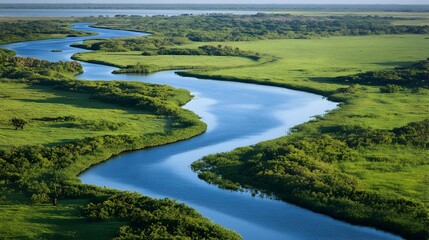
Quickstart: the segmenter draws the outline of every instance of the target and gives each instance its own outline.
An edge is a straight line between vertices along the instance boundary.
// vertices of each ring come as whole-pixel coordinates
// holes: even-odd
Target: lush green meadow
[[[134,51],[126,52],[103,52],[94,52],[75,54],[73,57],[78,60],[85,61],[101,61],[105,63],[119,67],[125,67],[129,65],[135,65],[139,64],[144,65],[154,65],[157,69],[162,70],[186,69],[209,68],[217,67],[215,68],[237,67],[256,64],[256,62],[250,59],[242,57],[218,56],[185,56],[167,55],[143,56],[141,52]]]
[[[78,139],[82,139],[86,137],[93,137],[105,135],[113,135],[126,134],[138,136],[143,134],[156,133],[161,133],[168,129],[169,121],[164,117],[151,112],[132,108],[128,108],[91,99],[90,94],[76,93],[58,90],[48,86],[32,85],[12,83],[0,83],[1,93],[0,107],[2,111],[0,118],[0,149],[4,149],[16,146],[33,145],[54,145],[67,142],[72,142]],[[16,130],[9,120],[14,117],[22,118],[29,122],[22,130]],[[43,118],[49,118],[54,119],[60,117],[71,117],[75,119],[60,121],[43,121]],[[96,128],[101,122],[113,127]]]
[[[334,84],[326,84],[327,78],[352,74],[364,71],[390,69],[396,66],[406,65],[412,62],[425,59],[429,54],[429,35],[388,35],[386,36],[337,37],[314,39],[298,39],[249,41],[239,42],[205,43],[195,43],[178,46],[184,48],[195,48],[206,44],[216,45],[221,44],[269,55],[274,56],[277,60],[269,63],[263,61],[258,64],[246,58],[205,56],[178,56],[172,55],[140,56],[138,52],[105,52],[85,53],[77,55],[77,59],[88,61],[100,60],[115,65],[123,67],[127,65],[141,63],[148,63],[161,66],[182,66],[188,64],[206,68],[214,67],[227,68],[213,71],[203,71],[205,76],[217,76],[237,78],[241,80],[249,79],[267,83],[281,84],[291,87],[303,87],[326,91],[335,90],[340,85]],[[243,68],[244,63],[251,65]],[[240,65],[239,69],[232,67]],[[197,70],[192,73],[202,73]],[[189,58],[189,62],[184,60]]]
[[[16,189],[1,187],[0,192],[2,197],[0,200],[0,220],[1,224],[0,235],[5,238],[32,239],[56,239],[60,238],[69,239],[112,239],[117,233],[117,229],[125,223],[115,221],[101,222],[89,222],[81,213],[81,207],[89,203],[89,199],[81,199],[63,200],[58,206],[54,207],[50,204],[30,204],[27,195]]]
[[[326,84],[329,78],[367,71],[386,69],[409,64],[416,61],[426,59],[429,54],[429,35],[384,35],[378,36],[336,37],[313,39],[300,39],[272,40],[241,42],[228,42],[223,44],[246,50],[250,50],[275,56],[278,61],[258,66],[253,66],[245,68],[210,71],[204,72],[204,75],[230,77],[235,78],[256,80],[260,82],[282,84],[294,87],[303,87],[326,91],[334,90],[339,86],[334,84]],[[201,43],[195,43],[195,47]]]

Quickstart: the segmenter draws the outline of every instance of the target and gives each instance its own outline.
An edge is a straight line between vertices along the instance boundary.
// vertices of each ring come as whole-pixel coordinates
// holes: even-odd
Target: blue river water
[[[196,97],[184,107],[197,113],[208,126],[206,133],[188,140],[159,147],[122,154],[104,163],[91,168],[80,175],[80,179],[85,183],[125,190],[136,191],[155,198],[171,198],[191,206],[213,221],[237,232],[247,239],[401,239],[395,235],[367,227],[356,226],[330,218],[287,203],[267,198],[253,197],[249,192],[236,192],[219,189],[200,180],[190,168],[190,164],[206,155],[233,150],[238,147],[246,146],[285,135],[291,127],[309,120],[315,115],[319,115],[336,108],[337,104],[329,101],[318,95],[281,88],[249,84],[210,80],[203,80],[175,75],[175,71],[166,71],[149,75],[127,74],[115,75],[110,73],[117,68],[87,63],[82,63],[85,72],[77,78],[91,80],[113,80],[138,81],[169,85],[174,87],[187,89]],[[69,61],[72,54],[86,50],[68,47],[73,43],[92,38],[109,38],[139,36],[145,35],[134,32],[92,28],[84,23],[78,23],[73,28],[79,30],[97,32],[97,36],[56,39],[9,44],[2,47],[15,50],[19,56],[34,57],[51,61]],[[50,52],[54,49],[63,52]]]

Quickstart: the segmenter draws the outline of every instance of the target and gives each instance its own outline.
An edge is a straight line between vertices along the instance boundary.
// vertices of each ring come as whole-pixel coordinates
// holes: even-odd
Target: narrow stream
[[[125,190],[137,191],[152,197],[175,199],[194,208],[213,221],[236,231],[247,239],[400,239],[397,236],[370,228],[356,226],[283,202],[266,198],[253,197],[248,193],[223,190],[199,180],[196,174],[191,171],[190,164],[208,154],[228,151],[285,135],[291,127],[309,120],[312,116],[322,114],[334,108],[338,105],[317,95],[275,87],[210,80],[202,80],[176,75],[174,71],[166,71],[146,76],[133,74],[114,75],[110,73],[116,68],[82,62],[85,72],[78,78],[90,80],[114,80],[137,81],[164,84],[189,90],[196,97],[184,107],[198,114],[208,125],[207,132],[189,140],[159,147],[122,154],[81,174],[80,179],[85,183]],[[14,50],[21,56],[34,57],[51,61],[69,61],[72,54],[86,50],[68,47],[73,43],[92,38],[106,38],[140,36],[144,34],[134,32],[92,28],[83,23],[75,24],[74,29],[86,31],[99,32],[97,36],[34,41],[11,44],[2,46]],[[50,52],[54,49],[63,52]]]

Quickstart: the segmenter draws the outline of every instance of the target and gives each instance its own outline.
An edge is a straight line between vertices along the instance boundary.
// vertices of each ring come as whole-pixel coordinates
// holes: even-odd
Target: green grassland
[[[61,238],[68,239],[112,239],[116,234],[118,228],[123,225],[123,222],[114,221],[102,222],[89,222],[81,213],[81,207],[89,203],[88,199],[81,199],[65,200],[59,205],[53,208],[51,204],[30,204],[26,195],[18,190],[2,187],[0,191],[2,197],[0,200],[0,220],[1,224],[0,235],[5,238],[30,239],[57,239]]]
[[[291,87],[303,87],[326,91],[335,90],[339,85],[325,83],[328,78],[375,70],[390,69],[396,66],[408,65],[412,62],[425,59],[429,54],[429,35],[386,35],[384,36],[338,37],[303,40],[288,39],[284,40],[272,40],[241,42],[229,42],[224,44],[246,50],[251,50],[261,53],[275,56],[277,61],[267,64],[236,69],[231,69],[203,72],[208,76],[219,76],[255,80],[269,84],[282,84]],[[201,43],[196,43],[192,46],[197,46]]]
[[[157,69],[162,70],[187,69],[206,68],[221,68],[245,66],[255,64],[256,62],[250,59],[242,57],[218,56],[178,56],[172,55],[142,56],[141,52],[134,51],[126,52],[93,52],[76,54],[72,57],[78,60],[92,62],[102,62],[119,67],[125,67],[128,65],[135,65],[139,64],[146,65],[155,65]]]
[[[66,91],[61,91],[48,86],[32,85],[12,83],[0,83],[1,92],[0,95],[0,107],[2,111],[0,118],[0,149],[10,148],[15,146],[34,145],[55,145],[61,143],[70,142],[87,137],[95,137],[109,134],[112,135],[126,134],[139,136],[138,135],[164,132],[168,127],[168,120],[163,117],[153,113],[133,108],[128,108],[91,99],[89,94],[78,93],[74,93]],[[10,121],[14,117],[23,118],[29,122],[25,127],[25,131],[15,130]],[[60,121],[43,121],[42,118],[49,118],[53,119],[68,116],[76,118],[76,120]],[[112,124],[113,128],[106,127],[100,129],[96,129],[95,125],[108,119],[107,125]]]
[[[101,61],[114,65],[123,67],[139,63],[147,63],[163,67],[184,66],[192,66],[196,64],[200,67],[205,69],[214,67],[223,69],[212,71],[193,71],[193,73],[203,74],[207,76],[218,76],[260,81],[266,84],[279,84],[290,87],[302,87],[311,88],[318,91],[329,91],[337,89],[340,85],[334,84],[325,84],[327,78],[351,74],[366,71],[385,69],[390,69],[396,66],[407,65],[414,61],[425,59],[429,54],[429,35],[390,35],[386,36],[338,37],[305,40],[299,39],[250,41],[240,42],[225,42],[221,44],[273,56],[278,60],[269,63],[265,61],[255,62],[245,58],[205,56],[176,56],[172,55],[142,56],[137,52],[94,52],[75,55],[79,60],[90,61]],[[178,46],[185,48],[195,48],[205,45],[216,45],[221,43],[205,43],[195,43]],[[251,64],[245,68],[243,64]],[[240,68],[233,68],[239,64]]]

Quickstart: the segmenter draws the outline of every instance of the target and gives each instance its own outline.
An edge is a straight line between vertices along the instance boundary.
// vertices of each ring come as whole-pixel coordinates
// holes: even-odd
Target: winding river
[[[236,231],[247,239],[400,239],[397,236],[370,228],[356,226],[279,201],[266,198],[252,197],[250,193],[223,190],[199,180],[189,167],[191,163],[206,155],[219,152],[229,151],[241,146],[246,146],[285,135],[291,127],[309,120],[313,116],[336,108],[337,104],[329,101],[317,95],[281,88],[248,84],[210,80],[200,80],[176,75],[174,71],[166,71],[146,76],[132,74],[114,75],[110,73],[116,68],[83,62],[84,72],[78,78],[90,80],[129,80],[171,85],[175,87],[188,89],[196,97],[184,107],[197,113],[208,126],[207,132],[192,139],[164,146],[122,154],[81,174],[80,179],[85,183],[125,190],[137,191],[152,197],[175,199],[194,208],[213,221]],[[73,27],[77,30],[98,32],[97,36],[45,40],[16,43],[2,46],[16,51],[18,55],[32,57],[54,61],[69,61],[72,54],[86,50],[68,47],[73,43],[92,38],[108,38],[138,36],[145,35],[134,32],[92,28],[82,22]],[[50,52],[54,49],[63,52]]]

